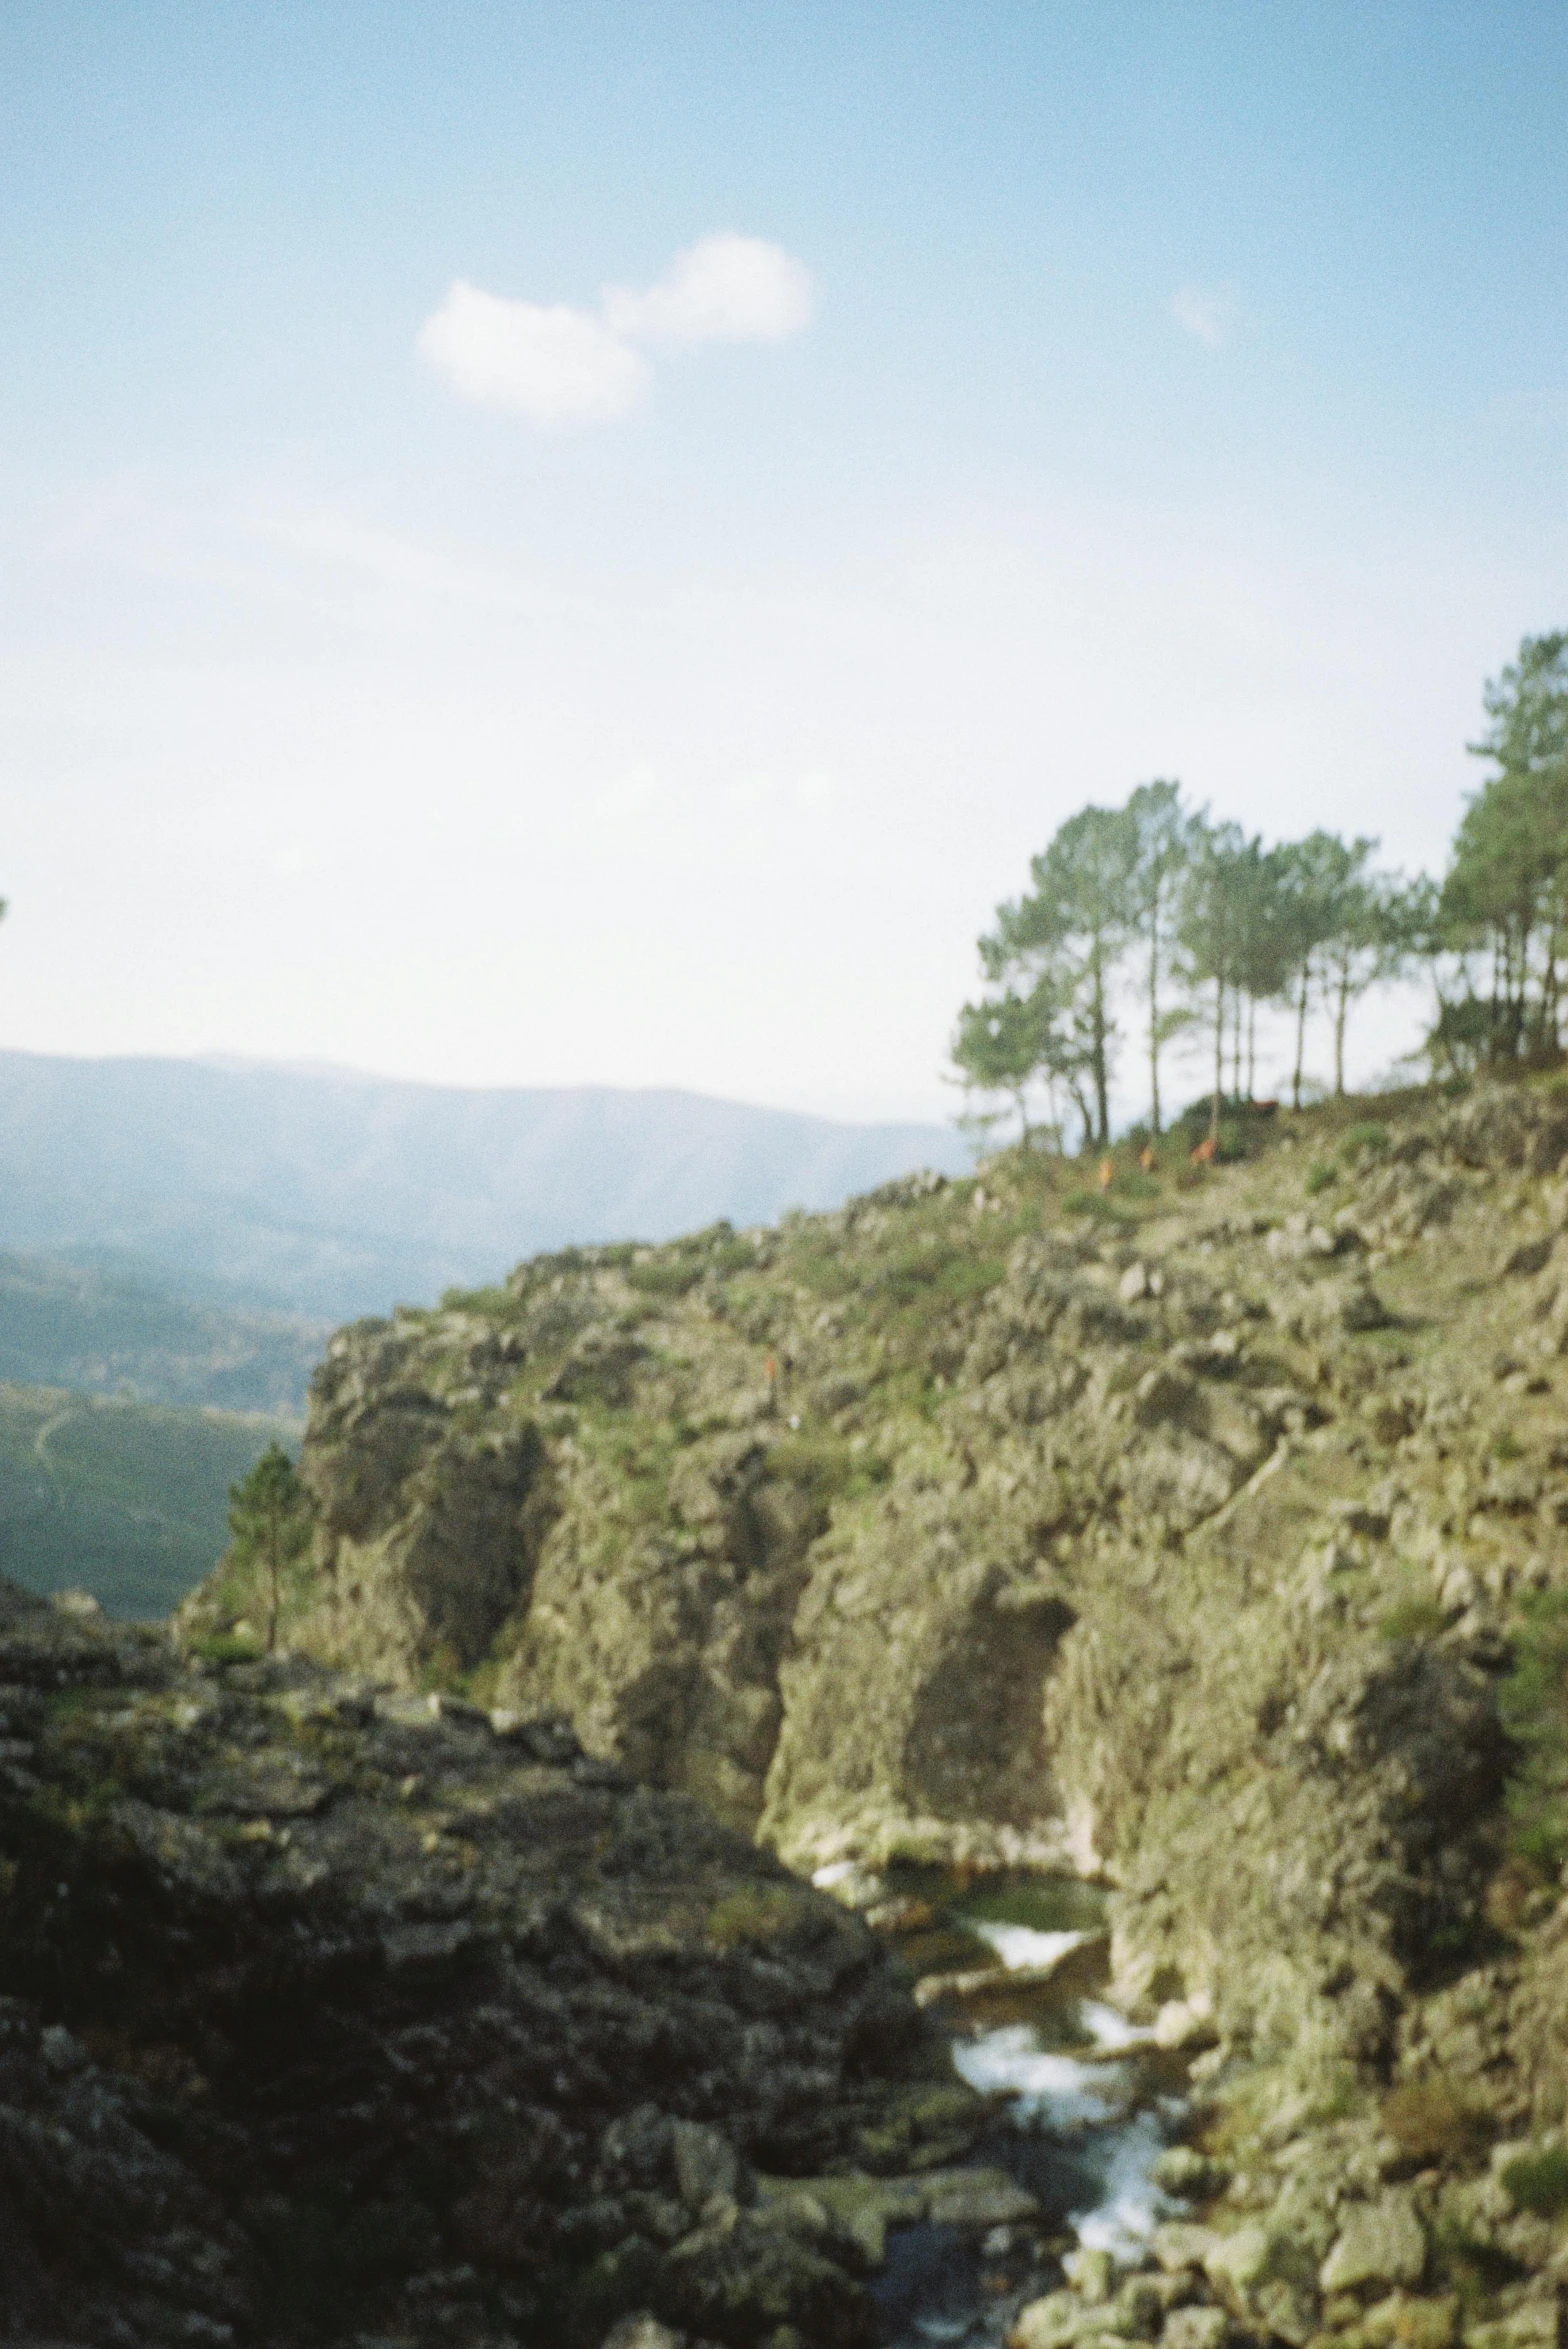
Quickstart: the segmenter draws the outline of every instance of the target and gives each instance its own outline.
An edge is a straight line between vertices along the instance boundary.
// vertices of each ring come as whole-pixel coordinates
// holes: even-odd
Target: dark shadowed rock
[[[556,1722],[493,1727],[475,1707],[381,1695],[296,1660],[183,1666],[160,1635],[92,1624],[0,1587],[0,2231],[0,2337],[55,2334],[91,2349],[197,2341],[583,2344],[636,2309],[696,2339],[748,2345],[789,2326],[831,2349],[870,2341],[869,2303],[844,2262],[752,2204],[756,2170],[809,2176],[838,2162],[876,2167],[875,2132],[916,2115],[947,2067],[867,1929],[681,1797],[651,1792],[582,1753]]]

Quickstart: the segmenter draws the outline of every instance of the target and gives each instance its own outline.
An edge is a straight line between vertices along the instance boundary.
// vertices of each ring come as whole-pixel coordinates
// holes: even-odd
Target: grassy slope
[[[0,1379],[107,1395],[128,1393],[145,1403],[302,1415],[308,1377],[327,1333],[326,1326],[300,1318],[239,1308],[224,1299],[186,1292],[161,1266],[140,1260],[84,1265],[60,1257],[0,1251]]]
[[[148,1617],[165,1613],[213,1566],[226,1541],[228,1490],[273,1438],[287,1431],[275,1420],[84,1397],[58,1390],[0,1383],[0,1571],[41,1594],[72,1587],[88,1590],[115,1616]]]

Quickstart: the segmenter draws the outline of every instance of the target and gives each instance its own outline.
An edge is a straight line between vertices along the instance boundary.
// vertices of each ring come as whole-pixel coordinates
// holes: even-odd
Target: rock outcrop
[[[0,2337],[115,2349],[181,2344],[596,2344],[620,2315],[641,2312],[703,2342],[856,2345],[873,2338],[862,2245],[811,2200],[817,2172],[934,2164],[964,2150],[983,2114],[866,1927],[683,1797],[650,1791],[583,1751],[558,1717],[498,1721],[453,1700],[393,1697],[298,1660],[182,1664],[164,1636],[72,1617],[0,1587]]]
[[[1524,1089],[1379,1102],[1380,1124],[1281,1119],[1247,1164],[1145,1179],[1123,1166],[1106,1197],[1065,1190],[1073,1175],[1014,1154],[966,1185],[919,1179],[770,1232],[710,1231],[668,1248],[580,1251],[524,1265],[504,1287],[340,1334],[318,1379],[303,1464],[318,1523],[312,1567],[283,1609],[283,1640],[330,1663],[568,1716],[590,1754],[699,1801],[804,1871],[853,1860],[864,1876],[901,1857],[1078,1868],[1111,1884],[1113,1996],[1196,2060],[1211,2137],[1237,2159],[1211,2244],[1168,2270],[1191,2279],[1161,2317],[1208,2348],[1213,2318],[1303,2345],[1326,2323],[1366,2343],[1543,2324],[1556,2223],[1485,2165],[1493,2142],[1550,2171],[1563,2124],[1568,1975],[1555,1882],[1521,1871],[1502,1797],[1512,1759],[1496,1696],[1526,1604],[1568,1586],[1568,1246],[1568,1108],[1560,1091]],[[182,1635],[197,1649],[254,1636],[259,1596],[227,1568],[186,1609]]]

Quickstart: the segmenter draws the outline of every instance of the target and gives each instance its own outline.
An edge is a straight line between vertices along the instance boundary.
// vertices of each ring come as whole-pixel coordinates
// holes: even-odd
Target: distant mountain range
[[[190,1303],[337,1321],[494,1279],[523,1256],[572,1243],[634,1237],[657,1241],[725,1217],[739,1226],[770,1220],[789,1205],[820,1209],[924,1164],[959,1172],[969,1160],[960,1136],[938,1125],[853,1125],[670,1090],[560,1089],[486,1090],[392,1081],[348,1072],[146,1058],[94,1060],[0,1052],[0,1247],[66,1259],[169,1303],[171,1278]],[[31,1282],[59,1280],[58,1264],[46,1276],[14,1265],[0,1281],[0,1359]],[[5,1361],[11,1377],[64,1379],[60,1353],[32,1344]],[[128,1372],[139,1392],[198,1399],[185,1379],[160,1384]],[[88,1354],[94,1299],[82,1294],[72,1308]],[[223,1400],[262,1399],[250,1379],[233,1382]],[[202,1332],[188,1328],[177,1341],[200,1352]]]

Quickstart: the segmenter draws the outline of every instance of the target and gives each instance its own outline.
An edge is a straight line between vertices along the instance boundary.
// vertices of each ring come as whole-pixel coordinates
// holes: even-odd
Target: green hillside
[[[0,1379],[177,1406],[214,1406],[231,1412],[301,1414],[310,1375],[329,1325],[297,1316],[257,1310],[215,1287],[197,1291],[155,1261],[124,1255],[85,1263],[54,1255],[0,1251]]]
[[[86,1397],[55,1389],[0,1383],[0,1571],[43,1595],[73,1586],[90,1592],[115,1616],[148,1617],[166,1614],[210,1568],[226,1544],[228,1491],[271,1440],[289,1431],[275,1419]]]

